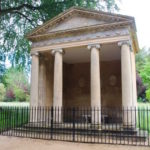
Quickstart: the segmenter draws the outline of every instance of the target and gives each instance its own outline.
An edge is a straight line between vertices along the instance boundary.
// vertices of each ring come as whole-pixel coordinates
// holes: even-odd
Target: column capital
[[[118,46],[122,47],[120,46],[124,45],[129,45],[127,46],[131,47],[131,41],[130,40],[126,40],[124,41],[120,41],[118,42]]]
[[[48,58],[46,57],[47,56],[42,53],[39,53],[39,58],[43,60],[48,60]]]
[[[90,44],[86,47],[90,50],[93,48],[100,49],[101,47],[101,45],[99,44]]]
[[[120,47],[124,45],[125,45],[129,46],[131,53],[133,51],[132,48],[132,44],[130,40],[125,40],[127,41],[122,41],[118,42],[118,46]]]
[[[39,52],[31,52],[31,54],[30,52],[31,56],[39,56]]]
[[[65,51],[64,50],[60,48],[61,49],[55,49],[51,50],[51,54],[54,55],[55,55],[56,52],[58,52],[63,55],[64,53],[65,55]]]

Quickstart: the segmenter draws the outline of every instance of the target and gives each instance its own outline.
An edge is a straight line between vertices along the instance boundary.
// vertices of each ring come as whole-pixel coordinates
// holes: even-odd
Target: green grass
[[[0,102],[0,107],[28,107],[29,106],[29,102]]]
[[[150,133],[150,103],[138,103],[138,107],[137,118],[137,126],[139,129],[146,130]]]
[[[27,109],[28,105],[29,107],[29,102],[0,102],[0,131],[4,131],[15,127],[20,126],[28,122],[29,117],[29,113]]]
[[[2,107],[0,110],[0,131],[4,131],[12,128],[22,126],[22,125],[27,123],[29,119],[29,112],[27,108],[11,107],[10,108],[6,107]]]
[[[139,101],[138,106],[140,109],[141,107],[144,108],[150,108],[150,103],[144,103],[140,102]]]

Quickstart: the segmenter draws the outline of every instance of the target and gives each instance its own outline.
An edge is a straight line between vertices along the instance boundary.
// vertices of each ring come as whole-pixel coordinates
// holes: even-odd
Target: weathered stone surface
[[[68,18],[59,24],[58,24],[54,26],[50,29],[47,31],[45,32],[52,32],[62,30],[66,30],[76,28],[87,26],[95,25],[100,24],[108,23],[111,21],[107,22],[102,19],[100,20],[101,19],[96,19],[91,17],[87,17],[83,16],[85,17],[79,16],[74,16],[70,18]],[[80,23],[79,21],[80,19]]]
[[[33,48],[38,47],[47,46],[53,44],[63,43],[66,42],[70,42],[82,40],[86,40],[98,38],[105,38],[110,37],[108,38],[118,36],[129,35],[129,32],[127,28],[121,28],[123,29],[118,29],[106,31],[102,31],[98,32],[98,31],[93,32],[81,33],[83,34],[79,33],[75,33],[69,36],[66,36],[62,35],[59,37],[54,37],[50,39],[46,40],[38,41],[39,42],[34,42],[32,45]]]
[[[88,10],[74,8],[63,13],[32,32],[28,37],[33,42],[31,53],[38,52],[44,56],[39,60],[36,54],[32,58],[31,87],[31,106],[56,106],[63,107],[102,107],[100,106],[109,107],[130,107],[137,106],[135,69],[135,56],[134,52],[138,52],[138,42],[137,42],[134,18],[126,16]],[[107,61],[103,61],[101,58],[101,52],[99,55],[99,46],[91,47],[91,53],[87,54],[85,49],[89,44],[93,46],[95,44],[100,44],[102,49],[105,51],[105,55],[109,56]],[[73,57],[74,55],[72,48],[80,50],[80,49],[84,48],[83,57]],[[60,53],[52,50],[65,49],[66,54],[69,50],[72,54],[70,55],[63,58],[62,51]],[[80,60],[69,63],[68,62],[64,63],[66,57],[70,58],[68,60],[75,58]],[[109,43],[113,46],[106,49],[102,45],[108,45]],[[121,48],[115,47],[119,41]],[[123,40],[130,41],[131,46],[128,45],[129,43]],[[129,116],[129,121],[131,121],[132,116]],[[82,62],[81,58],[87,61]],[[53,56],[49,53],[53,51]],[[114,55],[117,51],[119,55]],[[58,114],[60,119],[62,114]],[[110,52],[106,50],[111,48]],[[100,118],[101,113],[98,117]],[[132,48],[132,53],[130,50]]]
[[[89,107],[91,106],[90,93],[90,63],[80,63],[76,64],[64,64],[64,66],[63,89],[64,96],[63,97],[63,106],[66,107]],[[102,106],[107,107],[120,107],[122,106],[121,97],[121,64],[119,60],[117,61],[109,61],[105,62],[101,61],[100,63],[101,81],[101,100]],[[116,84],[113,86],[110,85],[109,79],[111,75],[115,75],[117,79]],[[80,85],[81,83],[79,82],[82,82],[82,86]]]
[[[32,55],[32,60],[31,75],[31,95],[30,93],[31,97],[30,104],[32,106],[38,106],[39,101],[39,97],[37,96],[39,96],[38,92],[39,88],[39,53],[35,53],[33,54]]]

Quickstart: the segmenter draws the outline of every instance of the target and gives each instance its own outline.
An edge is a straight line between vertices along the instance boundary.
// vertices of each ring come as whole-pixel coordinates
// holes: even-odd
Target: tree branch
[[[2,6],[1,0],[0,1],[0,13],[1,11],[1,4]]]
[[[33,23],[31,19],[27,18],[29,17],[27,16],[22,13],[18,11],[14,11],[11,13],[19,14],[19,15],[24,17],[25,19],[29,21],[32,26],[36,27]]]
[[[27,17],[27,16],[22,13],[18,11],[14,11],[13,13],[16,13],[22,16],[27,20],[30,22],[32,22],[32,20]]]
[[[7,9],[1,9],[0,12],[0,16],[3,15],[7,14],[8,13],[12,13],[14,11],[18,11],[22,9],[23,8],[27,8],[31,10],[37,10],[41,8],[42,7],[38,6],[37,7],[27,4],[22,4],[22,5],[15,7],[11,7]]]

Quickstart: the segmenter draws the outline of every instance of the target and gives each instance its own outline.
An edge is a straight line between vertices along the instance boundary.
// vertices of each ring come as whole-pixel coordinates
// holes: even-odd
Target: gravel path
[[[134,146],[115,145],[99,144],[87,144],[81,143],[63,142],[59,141],[41,140],[36,139],[22,138],[12,137],[0,136],[0,150],[132,150],[150,150],[150,147]]]

